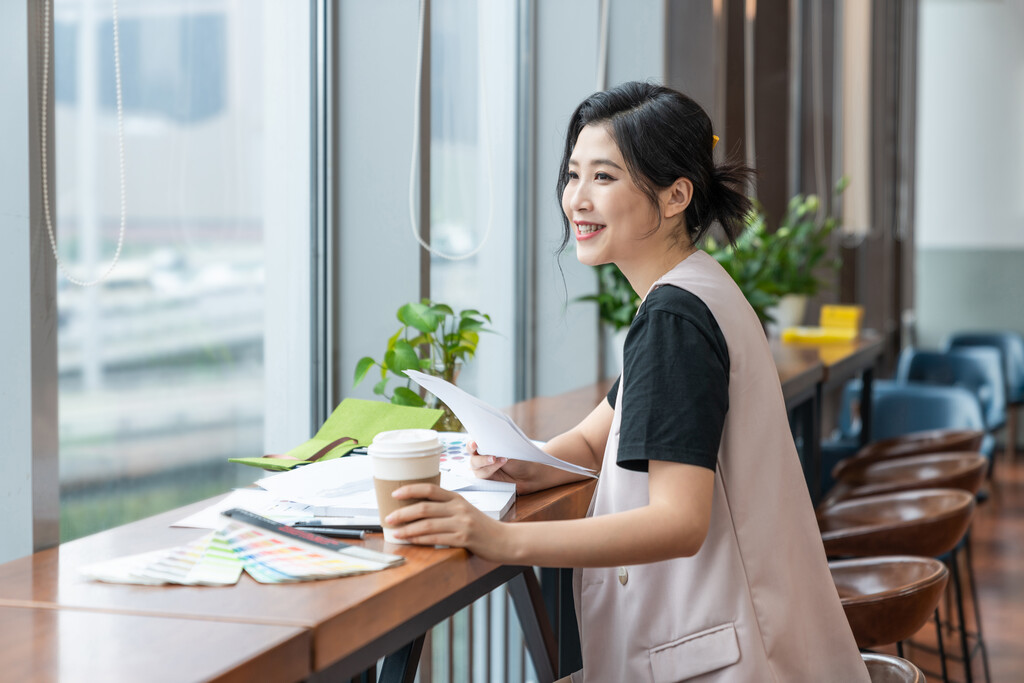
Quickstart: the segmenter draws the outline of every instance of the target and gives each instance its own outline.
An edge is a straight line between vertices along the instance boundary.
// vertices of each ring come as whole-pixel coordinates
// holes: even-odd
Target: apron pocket
[[[734,624],[728,623],[689,635],[669,643],[648,650],[655,683],[674,683],[692,678],[737,663],[740,655]]]

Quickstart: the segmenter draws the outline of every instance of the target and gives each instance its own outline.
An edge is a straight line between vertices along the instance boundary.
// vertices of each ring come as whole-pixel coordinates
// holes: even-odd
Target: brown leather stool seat
[[[974,496],[965,491],[952,489],[923,489],[914,491],[869,496],[841,501],[817,510],[817,516],[827,556],[868,556],[902,554],[936,557],[951,551],[965,534],[974,510]]]
[[[899,657],[875,653],[862,653],[862,657],[867,667],[871,683],[926,683],[925,675],[912,663]]]
[[[942,488],[961,489],[976,495],[984,479],[988,461],[980,452],[949,452],[883,460],[868,465],[838,483],[821,506],[826,507],[838,500],[927,488]]]
[[[837,463],[832,472],[833,479],[839,481],[848,477],[867,465],[882,460],[943,452],[979,451],[985,432],[978,430],[940,429],[911,433],[871,443],[865,446],[854,455]]]
[[[863,649],[896,643],[910,638],[927,623],[939,602],[948,579],[948,570],[943,563],[932,558],[905,556],[883,556],[829,562],[829,567],[858,646]]]
[[[974,495],[968,491],[955,489],[922,489],[895,493],[875,495],[839,501],[816,511],[826,553],[830,556],[866,557],[882,555],[911,554],[933,558],[949,554],[949,570],[951,574],[962,662],[971,662],[976,651],[980,650],[986,681],[990,680],[987,652],[981,628],[981,620],[971,565],[969,544],[966,538],[974,508]],[[973,598],[975,635],[969,633],[965,616],[963,590],[959,567],[961,556],[966,562],[968,587]],[[935,615],[939,649],[944,679],[946,662],[944,653],[937,609]],[[971,666],[967,665],[964,672],[967,683],[973,682]],[[977,649],[969,643],[972,638],[976,640]]]

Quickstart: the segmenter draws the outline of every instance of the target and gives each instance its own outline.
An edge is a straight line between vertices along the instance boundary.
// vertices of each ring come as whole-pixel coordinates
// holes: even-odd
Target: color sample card
[[[156,585],[172,584],[217,586],[236,584],[244,566],[217,531],[183,546],[146,553],[94,564],[84,567],[80,571],[84,576],[105,582]]]
[[[468,452],[469,435],[465,433],[443,432],[438,432],[438,438],[444,450],[441,455],[440,460],[442,470],[446,470],[463,463],[468,463],[470,456]]]
[[[252,578],[262,583],[275,583],[321,579],[363,573],[381,568],[379,563],[361,560],[326,550],[320,550],[307,544],[294,542],[287,538],[236,522],[230,522],[222,531],[227,542]]]
[[[385,566],[368,552],[353,546],[348,552],[366,554],[366,559],[328,549],[323,549],[239,522],[229,521],[224,527],[182,546],[125,557],[81,567],[80,572],[86,577],[104,582],[155,585],[171,584],[213,586],[234,585],[239,579],[243,570],[259,583],[282,583],[339,577],[379,570]]]

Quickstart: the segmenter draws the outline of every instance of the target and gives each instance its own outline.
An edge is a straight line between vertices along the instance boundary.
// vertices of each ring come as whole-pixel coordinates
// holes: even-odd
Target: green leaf
[[[402,334],[405,328],[399,329],[396,333],[389,338],[386,349],[390,350],[394,349],[395,344]]]
[[[441,319],[428,305],[421,303],[410,303],[401,307],[398,311],[398,318],[403,324],[413,327],[423,333],[430,333],[436,330],[439,324]]]
[[[424,406],[425,402],[417,393],[406,387],[397,387],[391,399],[392,404],[420,407]]]
[[[408,369],[419,369],[420,365],[420,360],[413,346],[404,340],[398,340],[393,350],[388,352],[387,362],[390,371],[397,375],[402,376],[404,371]]]
[[[376,383],[373,389],[373,393],[376,395],[384,395],[386,391],[388,381],[386,377],[377,383]]]
[[[440,316],[455,316],[454,312],[452,308],[445,304],[437,303],[431,305],[430,309],[434,312]]]
[[[358,386],[363,380],[369,369],[376,363],[372,357],[363,357],[358,362],[355,370],[353,387]]]

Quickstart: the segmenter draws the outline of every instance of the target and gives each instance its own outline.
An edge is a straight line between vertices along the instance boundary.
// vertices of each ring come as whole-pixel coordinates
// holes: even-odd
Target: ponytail
[[[740,162],[727,161],[717,165],[712,162],[705,194],[706,206],[691,206],[694,210],[693,221],[687,216],[691,240],[695,245],[703,239],[714,222],[718,222],[726,239],[732,245],[746,228],[747,218],[753,207],[752,201],[745,192],[749,182],[754,175],[754,170]],[[694,203],[698,202],[699,198],[695,196]]]

